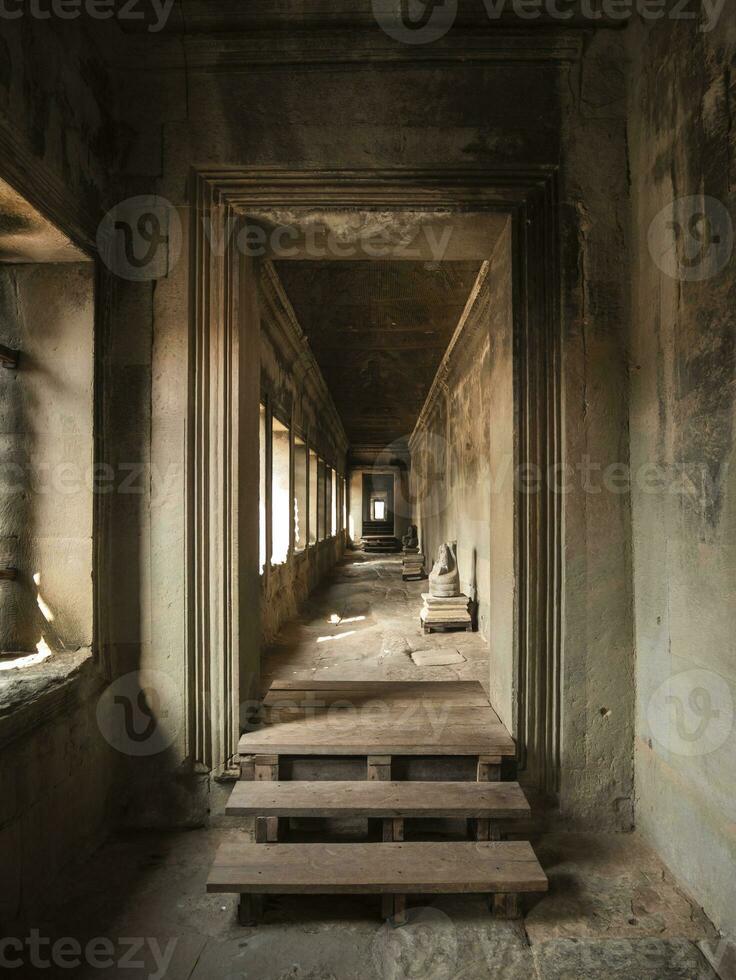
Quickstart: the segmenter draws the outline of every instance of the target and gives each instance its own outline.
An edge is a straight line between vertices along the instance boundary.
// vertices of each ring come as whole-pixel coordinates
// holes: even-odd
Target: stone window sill
[[[102,686],[102,679],[88,647],[71,653],[54,654],[44,661],[15,669],[0,671],[0,747],[24,735],[53,718],[57,713],[65,711],[84,700]]]

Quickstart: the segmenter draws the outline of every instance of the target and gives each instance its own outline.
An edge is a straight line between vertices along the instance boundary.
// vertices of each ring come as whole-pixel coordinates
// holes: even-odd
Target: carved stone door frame
[[[242,707],[258,690],[258,540],[252,517],[258,513],[257,431],[258,399],[258,316],[250,260],[235,253],[235,234],[224,235],[225,247],[215,254],[204,224],[214,225],[217,235],[238,223],[251,209],[276,208],[438,209],[505,212],[512,216],[515,308],[514,347],[517,431],[515,469],[547,474],[562,463],[562,366],[556,172],[554,168],[296,171],[237,168],[200,169],[192,177],[190,386],[187,483],[189,714],[189,751],[192,759],[217,771],[236,753]],[[528,780],[552,796],[558,789],[560,757],[560,689],[562,653],[562,498],[547,479],[535,494],[516,492],[516,560],[515,659],[518,690],[516,732],[520,764]]]

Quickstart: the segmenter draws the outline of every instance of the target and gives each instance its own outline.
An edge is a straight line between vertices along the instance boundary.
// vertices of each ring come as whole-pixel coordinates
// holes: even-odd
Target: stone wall
[[[426,557],[428,572],[436,556],[439,545],[446,541],[456,541],[461,590],[474,602],[478,628],[487,641],[489,637],[490,570],[490,395],[490,310],[494,286],[486,280],[481,290],[434,393],[432,402],[411,438],[413,495],[421,548]]]
[[[261,386],[262,396],[292,432],[300,435],[311,449],[316,450],[340,475],[339,484],[345,471],[347,439],[331,398],[287,298],[280,285],[277,274],[269,263],[261,268],[260,286],[261,304]],[[272,642],[284,622],[296,616],[300,605],[341,558],[345,544],[345,534],[340,531],[336,537],[319,541],[298,554],[291,546],[286,561],[277,565],[267,561],[261,579],[261,625],[264,644]],[[338,507],[338,527],[341,519],[341,511]],[[332,515],[327,515],[328,526]]]
[[[515,473],[517,403],[515,395],[514,361],[512,239],[510,225],[492,255],[488,277],[493,298],[489,310],[489,373],[487,394],[490,432],[489,441],[488,479],[490,488],[489,511],[489,640],[490,653],[489,690],[492,702],[507,728],[513,732],[516,726],[517,688],[517,641],[515,631],[516,574],[515,551],[516,513]]]
[[[50,881],[101,843],[112,825],[114,810],[112,792],[115,753],[99,732],[96,710],[101,684],[92,661],[86,656],[61,655],[50,664],[24,671],[23,681],[4,678],[0,693],[0,868],[0,921],[4,935],[26,935],[29,927],[38,927]]]
[[[489,644],[488,690],[495,708],[511,732],[516,728],[516,645],[514,604],[516,599],[514,540],[515,536],[515,472],[516,406],[514,394],[512,240],[510,222],[482,271],[474,303],[442,375],[434,402],[412,435],[412,488],[422,547],[430,570],[440,542],[456,539],[462,590],[473,599],[478,629]]]
[[[45,540],[33,556],[53,564],[42,577],[42,592],[47,584],[59,613],[57,638],[71,651],[83,646],[81,653],[59,653],[35,669],[1,672],[0,702],[0,918],[4,935],[12,935],[11,928],[37,926],[49,880],[98,844],[112,824],[111,792],[116,757],[97,726],[96,706],[104,681],[98,662],[84,648],[92,639],[90,507],[66,509],[54,496],[35,501],[33,521],[43,519]],[[19,20],[3,19],[0,35],[0,177],[76,242],[91,240],[107,202],[114,198],[112,183],[120,146],[115,126],[116,103],[108,65],[118,31],[113,25],[39,21],[27,15]],[[11,291],[11,307],[20,297],[34,334],[27,376],[17,375],[25,396],[26,425],[42,440],[49,439],[49,458],[87,465],[91,455],[91,272],[89,267],[2,269],[3,283],[17,279]],[[76,296],[78,320],[75,338],[56,332],[64,326],[63,299]],[[51,529],[60,525],[76,540],[63,548]],[[89,411],[74,419],[81,400]],[[4,224],[3,233],[24,231]],[[1,384],[12,384],[10,373]]]
[[[713,32],[700,32],[697,22],[638,27],[630,37],[632,71],[629,101],[635,271],[630,357],[637,705],[636,734],[637,824],[720,929],[736,933],[736,839],[736,748],[733,729],[736,686],[734,583],[736,579],[736,480],[734,466],[736,292],[731,228],[736,211],[736,137],[731,123],[735,81],[727,67],[736,55],[736,15],[728,4]]]
[[[614,477],[628,466],[627,331],[630,313],[629,202],[625,52],[623,32],[608,32],[591,38],[582,61],[571,69],[563,100],[563,155],[559,174],[562,298],[562,437],[565,473],[544,475],[561,488],[563,520],[562,640],[560,805],[567,825],[625,830],[633,828],[633,777],[634,700],[630,499],[626,485],[622,492]]]

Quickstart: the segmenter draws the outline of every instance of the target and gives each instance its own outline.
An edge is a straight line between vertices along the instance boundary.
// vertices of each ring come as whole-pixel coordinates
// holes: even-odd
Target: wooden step
[[[227,814],[272,817],[322,817],[415,818],[428,817],[510,819],[522,819],[530,817],[530,806],[517,782],[384,782],[367,781],[292,781],[288,782],[244,781],[236,783],[226,809]]]
[[[273,684],[264,703],[263,728],[242,735],[239,745],[240,755],[332,755],[515,756],[515,744],[488,701],[481,685],[474,682],[303,682],[291,682],[294,687]]]
[[[428,704],[437,703],[454,707],[474,707],[485,708],[489,706],[488,697],[479,682],[442,681],[378,682],[345,681],[341,682],[309,681],[273,681],[262,703],[268,706],[304,707],[340,705],[344,704],[355,707],[388,705],[406,707],[415,705],[417,701]]]
[[[207,883],[207,891],[212,893],[269,894],[415,894],[482,893],[512,894],[547,891],[547,878],[528,842],[431,842],[348,844],[260,844],[227,842],[219,846]]]

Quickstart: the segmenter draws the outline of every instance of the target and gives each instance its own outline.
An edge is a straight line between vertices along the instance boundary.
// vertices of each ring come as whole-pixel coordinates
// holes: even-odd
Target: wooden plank
[[[504,728],[495,726],[489,730],[482,727],[458,728],[444,725],[433,731],[430,727],[400,728],[388,725],[377,729],[369,724],[353,724],[344,730],[334,725],[308,725],[304,723],[287,723],[244,734],[239,741],[239,752],[243,755],[277,751],[281,755],[372,755],[378,751],[392,755],[473,755],[490,754],[508,757],[515,757],[515,745]]]
[[[340,726],[356,722],[374,725],[388,724],[406,727],[449,725],[468,728],[483,725],[502,727],[497,715],[489,706],[454,706],[431,702],[414,701],[405,705],[377,704],[369,705],[334,705],[270,706],[264,709],[262,725],[286,724],[290,722],[329,724]]]
[[[334,705],[345,705],[371,709],[380,708],[387,705],[405,707],[420,703],[447,705],[458,709],[463,707],[492,708],[486,696],[482,694],[461,697],[440,695],[435,693],[426,696],[421,694],[414,695],[401,693],[391,694],[384,696],[357,691],[300,691],[290,692],[269,692],[262,701],[265,709],[292,708],[330,707]]]
[[[403,755],[476,755],[515,756],[514,742],[489,703],[479,682],[447,681],[275,681],[268,693],[263,727],[240,738],[241,754],[274,753],[285,755],[361,755],[380,754]],[[291,703],[291,694],[300,699],[301,707]]]
[[[227,815],[255,815],[303,818],[315,817],[338,818],[342,817],[411,818],[432,817],[511,819],[522,819],[530,817],[530,806],[517,782],[437,782],[367,781],[264,782],[235,783],[226,809]]]
[[[529,842],[415,842],[324,844],[258,844],[226,842],[219,846],[207,884],[208,892],[331,894],[412,894],[545,892],[549,884]]]
[[[457,698],[477,696],[482,696],[487,702],[488,698],[481,684],[476,681],[341,681],[337,680],[321,681],[316,680],[304,681],[296,681],[274,680],[270,686],[268,696],[277,692],[339,692],[352,691],[377,698],[384,698],[399,695],[412,698],[417,696],[432,697],[453,697]]]

